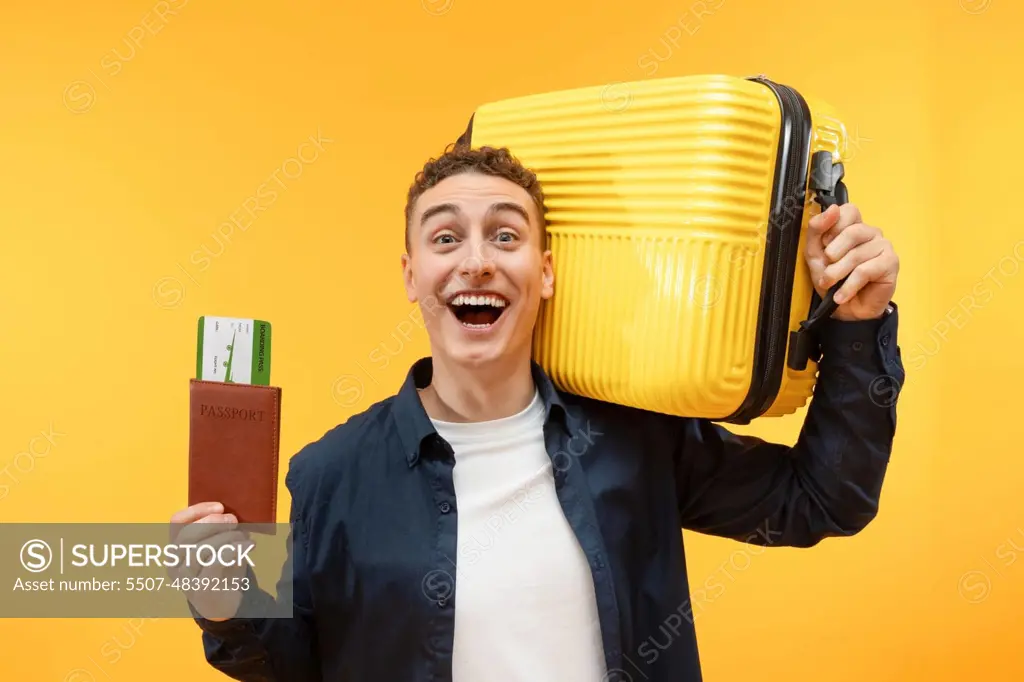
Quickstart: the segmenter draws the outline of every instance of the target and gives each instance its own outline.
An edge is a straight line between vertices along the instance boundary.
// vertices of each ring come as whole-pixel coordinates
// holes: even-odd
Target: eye
[[[505,230],[507,231],[501,231],[497,236],[498,241],[501,242],[510,243],[516,239],[516,235],[514,232]]]
[[[436,236],[433,243],[442,244],[449,244],[454,243],[455,239],[454,235],[447,233]]]

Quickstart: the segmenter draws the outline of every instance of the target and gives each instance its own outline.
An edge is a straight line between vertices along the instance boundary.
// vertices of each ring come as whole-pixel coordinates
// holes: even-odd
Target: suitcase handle
[[[814,333],[834,313],[838,306],[833,297],[847,280],[848,275],[830,287],[823,300],[815,290],[812,296],[808,318],[800,323],[799,329],[791,333],[787,363],[790,368],[799,371],[805,370],[808,360],[818,361],[821,356],[820,344]],[[813,154],[810,187],[814,192],[814,199],[824,211],[833,205],[841,205],[849,202],[848,190],[843,181],[845,170],[842,163],[833,163],[831,153],[827,151],[820,151]]]

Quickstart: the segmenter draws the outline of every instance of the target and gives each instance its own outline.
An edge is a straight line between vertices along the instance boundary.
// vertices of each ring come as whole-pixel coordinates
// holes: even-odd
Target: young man
[[[896,424],[894,399],[878,400],[880,376],[897,388],[905,378],[896,342],[897,314],[892,302],[899,260],[878,229],[863,224],[856,206],[833,207],[812,219],[805,257],[820,293],[848,274],[841,304],[823,333],[819,381],[797,444],[791,447],[737,435],[705,420],[677,418],[590,400],[559,391],[531,359],[532,334],[541,302],[556,291],[551,256],[545,249],[544,198],[535,176],[504,150],[456,148],[427,163],[409,191],[406,213],[407,251],[401,260],[409,299],[421,305],[432,355],[415,363],[400,391],[310,443],[291,460],[286,482],[292,498],[293,549],[284,584],[294,604],[294,619],[198,619],[209,664],[237,680],[293,682],[335,681],[578,682],[695,682],[701,679],[684,551],[680,531],[686,529],[764,546],[809,547],[830,536],[853,536],[875,517]],[[177,524],[234,522],[216,503],[190,507],[171,519]]]

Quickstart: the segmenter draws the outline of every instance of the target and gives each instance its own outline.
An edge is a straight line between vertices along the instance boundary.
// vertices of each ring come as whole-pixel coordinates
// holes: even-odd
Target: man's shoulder
[[[380,456],[395,428],[393,409],[396,396],[390,396],[332,427],[317,439],[306,444],[289,461],[286,483],[293,496],[310,493],[324,484],[338,481],[338,477],[350,472],[369,456]]]
[[[687,420],[621,403],[617,403],[572,393],[559,388],[554,389],[573,423],[599,422],[610,428],[619,425],[629,430],[635,430],[644,426],[671,423],[678,425]]]

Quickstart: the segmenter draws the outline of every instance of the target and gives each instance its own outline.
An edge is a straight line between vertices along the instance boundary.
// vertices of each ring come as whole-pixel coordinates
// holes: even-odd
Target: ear
[[[405,252],[401,257],[404,284],[407,292],[407,297],[410,302],[417,302],[412,264],[412,257]]]
[[[547,250],[543,253],[542,260],[542,284],[541,295],[542,299],[550,299],[553,295],[555,278],[553,262],[553,258],[551,250]]]

